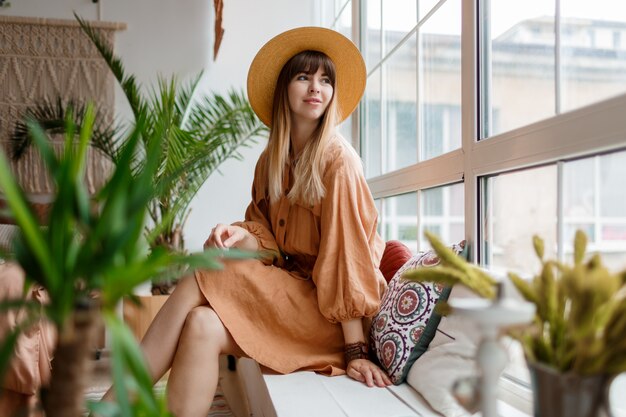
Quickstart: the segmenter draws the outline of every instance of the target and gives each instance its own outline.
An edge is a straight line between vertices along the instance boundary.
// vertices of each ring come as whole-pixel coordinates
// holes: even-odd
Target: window
[[[626,177],[626,151],[599,156],[595,156],[563,164],[563,187],[562,191],[563,205],[563,254],[570,262],[573,252],[571,243],[576,230],[581,229],[585,231],[589,240],[589,251],[602,254],[602,259],[608,267],[614,270],[619,270],[626,265],[626,188],[623,184]]]
[[[457,243],[464,239],[464,227],[463,184],[453,184],[420,191],[420,206],[418,219],[420,225],[419,229],[420,249],[425,250],[429,249],[430,245],[424,238],[424,231],[427,230],[436,234],[441,237],[444,241]]]
[[[600,253],[606,265],[613,270],[622,270],[626,265],[626,188],[621,185],[626,174],[626,151],[595,156],[485,177],[484,181],[485,199],[485,235],[483,241],[483,264],[490,266],[503,267],[529,274],[536,273],[539,267],[532,245],[532,236],[536,234],[542,237],[546,244],[546,256],[571,262],[573,253],[572,240],[577,229],[583,230],[587,235],[589,242],[588,251]]]
[[[324,25],[339,32],[356,43],[358,42],[353,35],[353,27],[352,23],[353,11],[353,0],[323,0],[320,2],[321,18]],[[353,117],[348,117],[339,127],[340,133],[347,139],[353,142],[357,139],[354,132],[356,131],[353,126],[354,122]]]
[[[537,271],[540,265],[535,255],[532,243],[532,235],[541,235],[545,242],[546,256],[551,257],[556,256],[557,217],[557,182],[556,167],[551,165],[542,167],[485,177],[485,230],[483,244],[483,264],[492,267],[500,267],[526,274],[532,274]]]
[[[561,70],[559,76],[561,80],[560,97],[562,111],[578,108],[618,94],[626,92],[626,62],[623,56],[626,46],[622,40],[626,33],[626,9],[609,0],[602,0],[591,4],[584,0],[560,1],[561,18],[559,22],[561,45],[560,51]]]
[[[461,183],[393,196],[379,199],[379,208],[381,215],[380,227],[379,232],[385,240],[399,240],[410,248],[414,253],[430,249],[430,245],[424,238],[424,230],[428,230],[440,236],[447,242],[460,242],[464,237],[464,226],[463,187]]]
[[[624,47],[620,42],[622,34],[626,33],[626,9],[618,6],[610,0],[602,0],[592,4],[584,0],[530,0],[523,2],[514,2],[502,0],[486,0],[481,3],[482,38],[480,59],[481,65],[483,117],[483,135],[487,137],[516,128],[626,92],[626,61],[623,56]],[[494,112],[499,114],[497,124],[494,118]]]
[[[482,45],[480,58],[482,83],[484,87],[481,94],[485,110],[482,115],[484,124],[483,129],[485,137],[525,125],[555,115],[555,11],[554,0],[530,0],[522,2],[492,0],[482,3],[483,8],[491,11],[483,18]],[[496,122],[495,113],[499,116]]]
[[[364,26],[362,47],[368,70],[368,86],[363,104],[364,121],[361,138],[361,147],[366,166],[366,174],[369,178],[414,165],[421,160],[429,160],[461,146],[461,118],[460,0],[452,0],[445,2],[418,2],[414,0],[397,0],[392,8],[379,0],[362,1]]]
[[[546,240],[548,251],[564,260],[571,256],[571,236],[578,227],[588,232],[591,250],[599,251],[612,269],[626,267],[626,137],[626,9],[613,0],[530,0],[518,3],[508,0],[353,0],[352,33],[356,33],[368,68],[368,86],[360,108],[358,128],[361,151],[369,184],[381,211],[381,228],[384,237],[402,239],[418,251],[424,248],[423,229],[435,230],[450,244],[464,237],[472,244],[470,256],[478,263],[536,273],[531,237],[536,232]],[[507,372],[513,382],[527,379],[520,361],[512,363]]]
[[[381,234],[385,241],[394,240],[398,240],[405,244],[414,252],[418,251],[417,239],[418,235],[417,208],[417,193],[408,193],[383,199],[382,211]]]

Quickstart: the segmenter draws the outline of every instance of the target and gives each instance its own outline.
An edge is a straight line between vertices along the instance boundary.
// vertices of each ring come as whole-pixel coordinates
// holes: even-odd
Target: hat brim
[[[285,64],[295,55],[306,50],[314,50],[324,53],[333,61],[336,71],[335,93],[337,97],[341,120],[345,120],[356,108],[364,92],[366,81],[366,67],[360,52],[353,42],[336,31],[319,27],[301,27],[284,32],[271,39],[260,49],[250,65],[247,81],[248,98],[253,109],[261,121],[267,126],[271,126],[274,91],[279,74]]]

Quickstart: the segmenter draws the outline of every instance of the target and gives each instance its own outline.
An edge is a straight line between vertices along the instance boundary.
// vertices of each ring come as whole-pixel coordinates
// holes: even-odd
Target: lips
[[[305,99],[304,102],[312,104],[320,104],[323,102],[319,99],[315,98],[311,98],[309,99]]]

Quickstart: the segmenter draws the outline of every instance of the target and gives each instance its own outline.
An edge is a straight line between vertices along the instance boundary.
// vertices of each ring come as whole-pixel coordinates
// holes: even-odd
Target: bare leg
[[[168,405],[171,411],[178,417],[207,417],[214,395],[218,381],[219,371],[219,354],[230,354],[240,357],[246,354],[239,348],[215,312],[209,306],[201,306],[193,309],[187,317],[180,339],[168,381],[167,394]]]
[[[148,329],[141,343],[141,347],[154,383],[158,381],[171,366],[181,333],[188,313],[196,307],[207,303],[198,286],[194,276],[187,276],[180,280],[176,288],[155,317]],[[110,401],[114,398],[112,387],[103,395],[103,400]]]

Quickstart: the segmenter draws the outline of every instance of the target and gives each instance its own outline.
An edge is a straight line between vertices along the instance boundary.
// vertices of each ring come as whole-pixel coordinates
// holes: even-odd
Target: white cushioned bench
[[[263,373],[255,361],[248,359],[239,359],[237,369],[240,374],[249,403],[251,414],[255,417],[341,417],[345,416],[378,417],[439,416],[426,403],[416,391],[406,384],[384,388],[371,388],[346,376],[329,377],[309,372],[297,372],[286,375],[279,375]]]
[[[286,375],[263,373],[257,363],[250,359],[239,359],[237,369],[242,381],[245,394],[250,407],[251,417],[440,417],[413,388],[406,384],[384,388],[371,388],[346,376],[329,377],[309,372],[297,372]],[[501,417],[530,417],[500,400],[499,408]],[[480,416],[479,412],[474,416]]]

